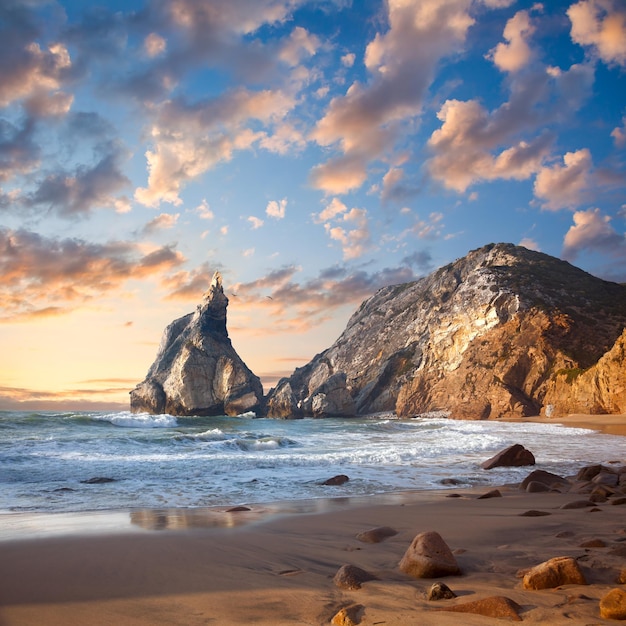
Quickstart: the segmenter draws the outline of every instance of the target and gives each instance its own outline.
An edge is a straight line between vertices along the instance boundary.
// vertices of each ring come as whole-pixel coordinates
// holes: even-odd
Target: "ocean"
[[[521,481],[529,472],[529,468],[501,468],[485,471],[479,464],[507,446],[519,442],[534,453],[538,467],[561,475],[573,475],[584,464],[626,460],[626,439],[589,430],[529,422],[458,421],[439,416],[399,419],[386,415],[346,419],[274,420],[245,415],[236,417],[189,417],[157,416],[119,412],[0,412],[0,514],[33,513],[58,513],[227,506],[386,494],[404,491],[487,486]],[[325,486],[320,483],[341,473],[350,479],[341,486]],[[456,485],[445,485],[445,479],[455,479]]]

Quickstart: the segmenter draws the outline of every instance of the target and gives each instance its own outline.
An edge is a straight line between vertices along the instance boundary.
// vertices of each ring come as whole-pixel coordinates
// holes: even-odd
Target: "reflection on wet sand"
[[[373,500],[369,497],[346,497],[261,504],[223,508],[208,508],[186,509],[182,508],[160,509],[143,509],[130,512],[130,522],[147,530],[157,531],[164,530],[186,530],[216,528],[232,528],[262,522],[277,516],[300,514],[320,514],[351,506],[366,505]],[[404,504],[417,501],[425,492],[398,492],[376,496],[376,502],[391,505]]]
[[[148,531],[177,531],[218,528],[233,528],[263,522],[278,516],[326,513],[344,508],[363,506],[374,503],[391,505],[415,503],[436,492],[430,491],[398,492],[373,496],[343,497],[253,504],[227,507],[144,509],[120,511],[100,511],[65,513],[13,512],[0,514],[0,541],[70,535],[104,535]]]

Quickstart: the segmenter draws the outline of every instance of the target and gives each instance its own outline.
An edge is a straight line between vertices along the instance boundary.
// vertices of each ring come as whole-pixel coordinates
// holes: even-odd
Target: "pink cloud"
[[[556,210],[563,208],[573,208],[581,204],[584,200],[591,183],[591,176],[592,160],[590,151],[586,148],[573,152],[568,152],[563,157],[563,165],[557,164],[543,167],[538,173],[534,185],[535,196],[543,202],[543,209]]]
[[[592,49],[600,59],[609,64],[615,63],[622,66],[626,66],[626,6],[622,0],[583,0],[569,7],[567,14],[571,21],[571,37],[574,42]]]
[[[596,251],[626,259],[626,238],[615,231],[611,224],[611,217],[603,214],[598,208],[584,211],[578,211],[574,213],[573,218],[574,223],[567,232],[564,239],[563,252],[564,258],[573,261],[582,251]]]

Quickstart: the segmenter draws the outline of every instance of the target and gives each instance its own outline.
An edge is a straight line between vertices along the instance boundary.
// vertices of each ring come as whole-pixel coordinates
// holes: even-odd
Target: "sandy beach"
[[[612,588],[626,589],[623,576],[626,565],[626,505],[615,495],[580,508],[560,508],[569,503],[587,500],[589,493],[527,492],[514,485],[499,487],[500,497],[480,498],[486,489],[433,491],[374,498],[321,501],[307,506],[250,506],[250,510],[130,511],[123,531],[73,532],[0,541],[0,626],[88,624],[92,625],[219,624],[328,624],[342,608],[358,604],[353,623],[368,625],[436,625],[500,623],[506,619],[436,610],[501,595],[519,605],[519,618],[529,624],[593,624],[616,623],[600,617],[599,602]],[[397,566],[417,533],[437,531],[455,555],[462,575],[418,580],[402,572]],[[559,555],[575,557],[588,584],[571,584],[543,590],[524,589],[520,573]],[[355,565],[375,577],[354,591],[337,586],[333,577],[343,565]],[[458,597],[430,602],[424,594],[435,581],[444,581]],[[378,543],[366,543],[356,537],[360,532],[388,526],[398,533]],[[557,420],[572,426],[579,419]],[[620,426],[608,415],[608,427]],[[626,459],[615,459],[618,468]]]

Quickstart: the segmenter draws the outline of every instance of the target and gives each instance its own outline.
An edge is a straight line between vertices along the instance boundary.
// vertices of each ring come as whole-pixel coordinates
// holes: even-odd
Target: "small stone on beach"
[[[436,582],[427,590],[425,594],[426,600],[431,601],[436,601],[444,599],[452,599],[458,596],[444,583],[440,582]]]
[[[374,575],[356,566],[349,564],[345,564],[338,570],[333,579],[336,586],[348,590],[357,590],[361,588],[362,583],[378,579]]]

